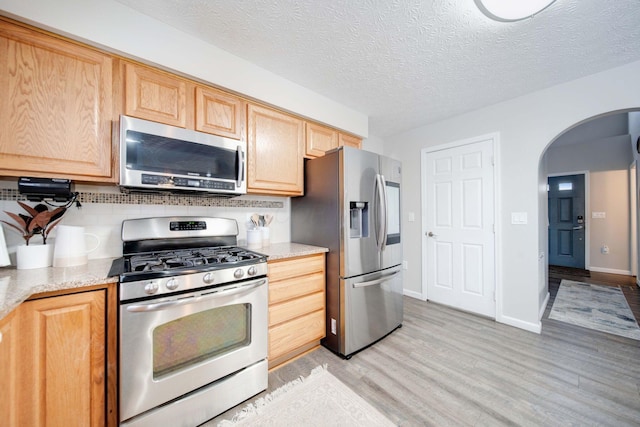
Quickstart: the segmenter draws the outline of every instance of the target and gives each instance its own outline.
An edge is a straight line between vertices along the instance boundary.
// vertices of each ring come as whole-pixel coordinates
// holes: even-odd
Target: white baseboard
[[[632,275],[630,270],[623,270],[606,268],[590,266],[589,269],[590,271],[606,273],[614,274],[631,276]]]
[[[503,315],[498,319],[497,317],[496,320],[497,322],[501,323],[531,332],[539,334],[541,333],[541,321],[535,322],[537,323],[522,321],[522,320]]]
[[[542,305],[541,306],[541,310],[540,308],[538,319],[542,319],[550,298],[550,294],[551,293],[547,292],[545,299]]]
[[[414,291],[405,289],[403,289],[403,294],[406,296],[424,301],[426,301],[426,297],[422,297],[424,296],[419,292]]]

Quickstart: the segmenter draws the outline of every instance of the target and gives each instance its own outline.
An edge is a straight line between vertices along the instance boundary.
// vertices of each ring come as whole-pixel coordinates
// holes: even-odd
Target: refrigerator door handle
[[[386,275],[380,278],[374,280],[356,283],[355,283],[351,286],[354,288],[358,288],[376,285],[386,281],[395,276],[401,273],[399,272],[401,271],[396,271],[396,272]]]
[[[387,229],[387,207],[386,188],[386,184],[384,176],[380,174],[376,174],[376,190],[377,202],[376,207],[378,212],[376,228],[377,238],[377,244],[379,251],[383,251],[386,247]]]

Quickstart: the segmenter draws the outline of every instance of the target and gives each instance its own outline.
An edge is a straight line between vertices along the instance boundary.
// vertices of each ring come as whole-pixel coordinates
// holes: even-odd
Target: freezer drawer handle
[[[379,284],[386,281],[391,278],[399,274],[400,274],[400,270],[390,274],[374,280],[357,283],[352,284],[353,288],[357,288],[371,286]]]

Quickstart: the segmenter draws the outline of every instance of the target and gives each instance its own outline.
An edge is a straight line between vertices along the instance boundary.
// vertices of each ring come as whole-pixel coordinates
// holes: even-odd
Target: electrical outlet
[[[609,254],[609,247],[607,245],[603,245],[601,248],[601,253],[604,254]]]
[[[403,270],[408,270],[408,261],[404,260],[402,262],[402,266]]]

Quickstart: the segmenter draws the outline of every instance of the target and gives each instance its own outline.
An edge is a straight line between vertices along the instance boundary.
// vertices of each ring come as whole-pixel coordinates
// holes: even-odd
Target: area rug
[[[231,420],[224,420],[219,423],[218,427],[239,426],[318,426],[381,426],[394,426],[394,424],[366,401],[328,372],[326,365],[315,367],[307,378],[301,377],[281,387],[264,397],[248,405],[235,414]]]
[[[550,313],[549,318],[579,326],[621,336],[634,339],[640,340],[640,329],[631,311],[622,291],[619,287],[605,286],[590,284],[563,279],[561,283]]]

